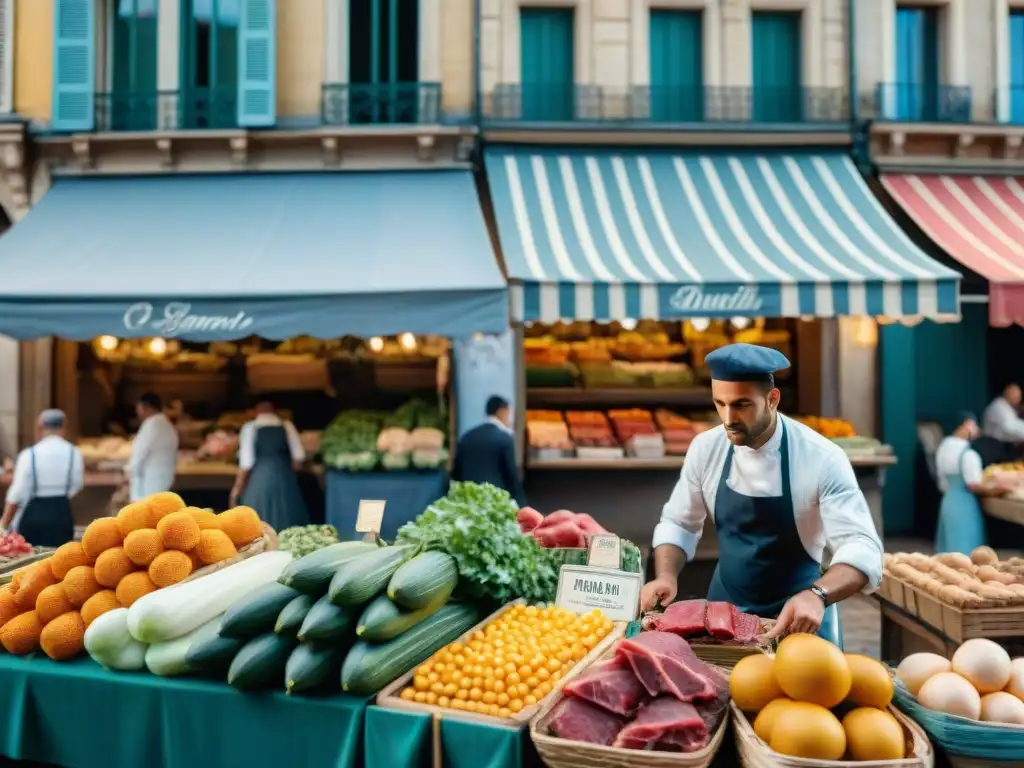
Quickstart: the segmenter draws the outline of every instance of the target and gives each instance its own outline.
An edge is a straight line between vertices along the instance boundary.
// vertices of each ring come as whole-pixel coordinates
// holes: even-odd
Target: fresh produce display
[[[282,530],[278,535],[278,548],[291,553],[295,558],[300,558],[317,550],[339,542],[338,530],[333,525],[307,525],[305,526],[295,526]]]
[[[14,560],[18,559],[25,555],[31,554],[36,550],[18,532],[4,532],[0,537],[0,558]]]
[[[427,469],[440,467],[449,459],[446,447],[447,417],[443,410],[414,398],[390,414],[373,411],[352,410],[343,412],[334,419],[324,432],[320,447],[325,464],[330,467],[354,472],[371,471],[380,466],[386,470],[404,470],[410,468]]]
[[[661,437],[664,448],[659,448],[659,455],[685,455],[694,436],[714,426],[709,423],[690,420],[664,409],[654,412],[638,408],[608,411],[578,411],[528,410],[526,416],[527,437],[530,447],[536,450],[553,449],[570,452],[578,448],[592,448],[609,449],[631,446],[632,439],[638,436]]]
[[[669,633],[650,631],[619,641],[612,654],[566,684],[562,690],[563,697],[545,718],[542,727],[550,736],[607,747],[672,752],[692,752],[705,748],[723,719],[729,699],[728,680],[724,672],[699,660],[684,639]]]
[[[501,604],[519,598],[532,602],[552,601],[556,593],[559,564],[555,555],[541,547],[534,538],[523,534],[517,521],[518,506],[507,492],[490,485],[467,482],[453,482],[447,495],[431,504],[424,513],[398,531],[397,543],[411,545],[424,552],[433,550],[448,553],[457,563],[461,590],[475,598],[488,598]]]
[[[533,606],[517,603],[508,606],[496,617],[464,639],[444,645],[417,669],[409,684],[401,690],[400,697],[407,701],[506,718],[511,718],[525,709],[535,706],[555,689],[561,679],[612,631],[614,624],[599,611],[580,616],[558,607]]]
[[[793,757],[823,760],[879,761],[905,759],[907,739],[902,725],[888,709],[894,694],[893,680],[883,664],[866,656],[844,653],[826,640],[807,634],[794,634],[782,639],[775,655],[757,654],[740,660],[730,674],[729,687],[733,702],[748,716],[754,716],[753,728],[758,737],[775,752]]]
[[[960,608],[985,608],[1024,605],[1024,558],[1012,558],[1007,561],[1000,561],[996,553],[988,547],[982,547],[973,551],[970,557],[960,553],[943,553],[932,556],[916,553],[885,554],[884,580],[894,579],[920,589],[943,603]]]
[[[615,448],[620,446],[613,434],[611,426],[605,414],[598,411],[568,411],[565,415],[569,430],[570,437],[578,448]]]
[[[568,428],[559,411],[548,411],[528,410],[526,416],[526,435],[529,446],[537,450],[555,450],[570,452],[574,449],[574,445],[569,436]]]
[[[534,537],[542,547],[555,550],[561,565],[586,565],[588,561],[587,548],[592,535],[609,533],[589,515],[560,509],[546,517],[532,507],[523,507],[517,514],[517,520],[523,533]],[[620,569],[628,572],[641,573],[641,554],[638,547],[627,540],[620,540]]]
[[[730,603],[695,599],[672,603],[662,613],[650,614],[643,620],[644,629],[672,633],[691,641],[703,644],[726,643],[738,645],[756,645],[763,631],[760,618],[753,614],[745,613]]]
[[[685,455],[688,451],[693,438],[698,434],[710,429],[713,425],[707,422],[693,421],[665,409],[659,409],[654,415],[655,421],[665,441],[665,452],[669,455]]]

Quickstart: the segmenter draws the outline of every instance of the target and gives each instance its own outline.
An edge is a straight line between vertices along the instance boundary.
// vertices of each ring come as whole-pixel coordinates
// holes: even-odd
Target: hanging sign
[[[588,565],[590,566],[614,569],[618,570],[621,565],[621,543],[619,537],[613,534],[595,535],[591,537],[588,554]]]
[[[639,600],[642,583],[641,575],[610,568],[564,565],[560,571],[556,602],[559,607],[581,614],[600,609],[605,616],[615,621],[634,621],[639,614]]]
[[[386,504],[386,500],[360,500],[358,508],[357,517],[355,528],[357,533],[375,535],[379,535],[382,525]]]

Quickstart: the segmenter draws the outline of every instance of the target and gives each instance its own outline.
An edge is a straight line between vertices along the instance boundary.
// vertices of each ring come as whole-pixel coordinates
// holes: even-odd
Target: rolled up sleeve
[[[31,484],[31,461],[27,451],[22,451],[17,457],[12,477],[12,482],[6,494],[6,503],[20,505],[27,503]]]
[[[238,451],[237,455],[239,468],[246,471],[251,470],[255,463],[255,440],[256,426],[252,421],[242,426],[239,434]]]
[[[707,511],[700,480],[703,461],[701,451],[693,446],[685,461],[680,477],[668,501],[663,508],[661,518],[654,531],[653,544],[654,549],[663,544],[672,544],[684,552],[687,562],[692,562],[702,534]]]
[[[884,550],[872,518],[868,504],[860,488],[849,460],[845,455],[833,455],[827,460],[820,487],[819,499],[821,520],[827,546],[832,553],[831,565],[846,564],[860,571],[869,580],[862,592],[870,593],[876,590],[881,581]]]

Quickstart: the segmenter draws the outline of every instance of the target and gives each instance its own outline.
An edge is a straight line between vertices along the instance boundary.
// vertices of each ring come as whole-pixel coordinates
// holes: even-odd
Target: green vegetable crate
[[[400,698],[401,691],[410,684],[419,665],[391,683],[378,694],[376,701],[377,706],[433,715],[435,719],[462,719],[515,730],[524,728],[552,697],[558,694],[565,683],[577,676],[603,655],[624,635],[626,622],[616,622],[612,630],[577,664],[562,678],[550,694],[536,704],[526,707],[508,718],[504,718],[409,701]],[[516,600],[500,608],[453,642],[468,643],[475,632],[484,630],[491,622],[495,620],[510,606],[526,601]]]
[[[636,545],[626,540],[620,540],[620,570],[632,573],[644,573],[642,553]],[[588,548],[552,548],[551,550],[559,559],[561,565],[571,565],[586,566],[588,562]]]

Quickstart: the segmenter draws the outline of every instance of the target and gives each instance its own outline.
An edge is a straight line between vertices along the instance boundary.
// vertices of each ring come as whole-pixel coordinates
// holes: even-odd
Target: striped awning
[[[905,235],[873,196],[849,158],[841,154],[723,154],[703,152],[631,151],[497,146],[486,151],[485,161],[503,257],[510,282],[512,319],[519,321],[596,320],[752,316],[782,317],[843,315],[953,317],[959,314],[959,274],[930,259]]]
[[[928,236],[954,259],[989,281],[989,314],[991,325],[1005,327],[1015,323],[1024,325],[1024,182],[1011,177],[952,176],[941,175],[884,175],[881,180],[887,191]]]

